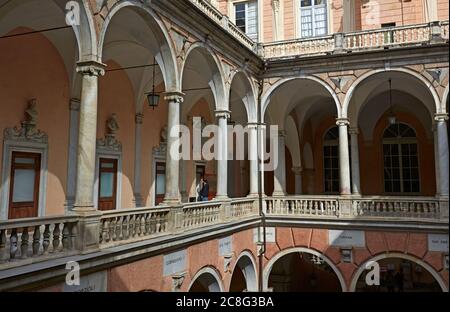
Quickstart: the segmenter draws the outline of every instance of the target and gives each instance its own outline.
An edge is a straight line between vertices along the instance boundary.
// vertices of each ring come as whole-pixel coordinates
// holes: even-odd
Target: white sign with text
[[[449,250],[449,244],[448,242],[449,236],[444,234],[428,234],[428,250],[431,251],[444,252],[448,252]]]
[[[344,230],[329,230],[329,246],[348,247],[365,247],[365,238],[364,231]]]
[[[233,237],[229,236],[219,240],[219,256],[223,256],[228,255],[232,253],[232,238]]]
[[[169,276],[173,274],[182,272],[185,270],[186,266],[186,250],[182,250],[169,254],[165,255],[163,261],[163,275],[165,276]]]

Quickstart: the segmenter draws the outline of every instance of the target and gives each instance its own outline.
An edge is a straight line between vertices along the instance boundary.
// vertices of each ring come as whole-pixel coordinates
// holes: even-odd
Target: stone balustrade
[[[256,43],[251,39],[241,30],[233,23],[229,19],[226,15],[224,15],[208,1],[204,0],[188,0],[193,4],[207,16],[221,27],[227,31],[240,42],[245,46],[251,50],[256,51]]]
[[[48,217],[0,221],[0,263],[5,262],[17,262],[20,260],[31,259],[34,261],[44,260],[49,258],[65,256],[76,252],[77,246],[77,229],[78,217],[74,216],[65,216],[61,217]]]
[[[152,207],[150,208],[140,208],[116,210],[104,212],[100,220],[99,241],[101,245],[111,244],[116,242],[133,241],[146,239],[150,237],[169,233],[169,221],[170,208],[158,208]]]
[[[449,40],[449,22],[446,21],[423,24],[379,29],[375,30],[360,31],[348,33],[338,33],[329,36],[301,39],[288,40],[269,43],[262,45],[263,57],[267,59],[275,58],[294,57],[302,57],[325,54],[363,51],[370,50],[382,49],[390,47],[413,46],[428,43],[439,42]]]
[[[367,217],[372,218],[381,218],[385,219],[390,218],[404,218],[417,220],[424,219],[439,219],[440,215],[440,209],[439,202],[436,198],[410,197],[367,197],[369,198],[357,199],[352,200],[352,214],[354,217],[365,218]]]
[[[270,197],[265,200],[266,206],[266,213],[268,216],[273,215],[281,215],[300,216],[304,217],[308,216],[319,217],[339,217],[340,209],[338,196],[285,196],[283,197]]]
[[[251,198],[244,198],[242,199],[238,199],[232,200],[231,205],[230,218],[233,219],[243,218],[251,216],[257,215],[258,213],[257,201],[255,199]]]
[[[259,199],[250,197],[218,201],[189,203],[171,207],[162,206],[114,210],[101,212],[98,221],[98,247],[86,251],[81,248],[83,235],[78,235],[83,229],[83,217],[75,215],[0,221],[0,270],[25,263],[31,263],[80,253],[95,252],[99,249],[136,242],[167,235],[178,234],[210,226],[234,222],[253,217],[259,218]],[[408,197],[374,196],[350,197],[319,195],[297,195],[299,196],[264,197],[262,202],[266,217],[308,218],[330,220],[349,219],[383,223],[404,221],[427,222],[449,222],[441,216],[439,199],[432,197]],[[448,206],[448,200],[443,203]]]

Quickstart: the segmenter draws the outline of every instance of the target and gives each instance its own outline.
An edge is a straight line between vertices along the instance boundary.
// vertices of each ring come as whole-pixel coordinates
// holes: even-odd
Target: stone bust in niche
[[[160,143],[166,143],[167,141],[167,126],[164,126],[160,133]]]
[[[28,102],[28,106],[25,110],[25,121],[22,122],[22,126],[25,131],[25,136],[28,137],[34,134],[36,130],[38,119],[38,113],[36,107],[37,103],[37,99],[33,99]]]
[[[114,137],[117,131],[119,130],[119,126],[117,120],[117,116],[114,112],[109,119],[107,121],[107,134],[110,136]]]

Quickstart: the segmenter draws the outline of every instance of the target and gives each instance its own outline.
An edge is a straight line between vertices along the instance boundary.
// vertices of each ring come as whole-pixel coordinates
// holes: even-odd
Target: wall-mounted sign
[[[95,273],[83,276],[80,276],[80,285],[69,285],[66,283],[64,283],[63,292],[107,292],[107,271],[101,271]]]
[[[449,236],[445,234],[428,234],[428,250],[431,251],[444,252],[448,252],[449,250],[449,244],[448,242]]]
[[[329,230],[329,246],[348,247],[365,247],[365,238],[364,231],[342,230]]]
[[[275,227],[266,227],[266,242],[269,243],[275,243],[276,241],[276,231]],[[258,228],[255,228],[254,231],[253,235],[254,239],[254,243],[258,242]],[[260,228],[260,239],[259,241],[263,242],[263,228]]]
[[[228,255],[232,253],[232,238],[233,237],[229,236],[219,240],[219,256],[223,256]]]
[[[182,250],[169,254],[165,255],[163,259],[163,275],[165,276],[169,276],[173,274],[178,273],[185,271],[186,267],[186,250]]]

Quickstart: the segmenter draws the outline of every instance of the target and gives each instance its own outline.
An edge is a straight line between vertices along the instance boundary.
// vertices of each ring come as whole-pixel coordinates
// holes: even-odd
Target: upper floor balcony
[[[278,41],[266,43],[256,43],[231,21],[229,17],[223,14],[213,5],[209,1],[201,0],[188,0],[193,4],[208,17],[228,32],[243,45],[257,54],[264,59],[268,59],[304,57],[342,53],[372,51],[395,48],[419,46],[429,44],[448,42],[449,38],[449,21],[443,21],[403,26],[388,27],[380,29],[355,31],[356,32],[337,33],[325,36]]]

